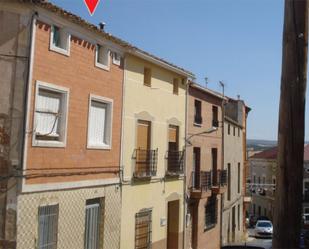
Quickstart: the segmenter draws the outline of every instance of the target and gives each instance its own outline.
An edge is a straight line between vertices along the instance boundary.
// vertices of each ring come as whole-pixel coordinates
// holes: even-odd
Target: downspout
[[[184,196],[183,197],[184,208],[183,209],[183,249],[187,248],[186,247],[186,221],[187,201],[187,177],[186,166],[187,160],[186,162],[187,154],[187,144],[188,124],[188,107],[189,87],[189,81],[187,78],[186,83],[186,89],[185,112],[185,130],[184,153],[184,175],[183,192]]]
[[[224,126],[225,108],[225,102],[224,97],[225,99],[224,92],[224,86],[223,88],[223,92],[222,107],[222,128],[221,126],[222,132],[222,137],[221,162],[221,170],[225,169],[224,168]],[[221,196],[220,211],[220,248],[222,247],[223,241],[222,231],[223,229],[223,207],[224,197],[222,192]]]

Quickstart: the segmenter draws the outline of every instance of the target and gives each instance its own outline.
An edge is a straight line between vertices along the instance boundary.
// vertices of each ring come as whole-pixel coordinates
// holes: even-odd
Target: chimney
[[[104,30],[106,23],[104,22],[100,22],[99,24],[99,28],[101,31],[105,31]]]

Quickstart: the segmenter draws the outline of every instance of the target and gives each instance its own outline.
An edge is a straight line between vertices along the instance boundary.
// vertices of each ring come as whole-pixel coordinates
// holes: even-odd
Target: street
[[[248,233],[247,243],[249,243],[251,245],[255,245],[260,246],[265,248],[270,249],[272,245],[272,239],[255,238],[254,235],[254,230],[253,228],[249,228],[247,229]]]

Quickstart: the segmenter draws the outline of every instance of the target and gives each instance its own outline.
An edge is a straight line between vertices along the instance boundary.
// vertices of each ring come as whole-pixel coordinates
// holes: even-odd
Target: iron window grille
[[[205,206],[205,230],[211,229],[212,228],[217,224],[218,210],[218,203],[217,199],[215,195],[209,197],[206,205]]]
[[[38,249],[57,249],[58,225],[59,205],[57,204],[58,205],[53,205],[43,206],[39,207],[38,212]]]
[[[206,191],[210,190],[212,185],[212,178],[211,171],[206,171],[194,172],[194,170],[191,174],[191,184],[192,188],[197,190]]]
[[[167,175],[178,175],[183,173],[184,152],[185,151],[168,151],[167,154],[168,165],[167,166]]]
[[[136,213],[135,218],[135,249],[151,249],[152,239],[152,210],[146,209],[147,210],[142,210],[138,213]]]
[[[157,165],[158,149],[154,150],[148,150],[142,149],[138,148],[140,149],[135,149],[134,154],[135,162],[135,166],[134,177],[139,178],[147,177],[151,177],[156,175],[157,167]]]

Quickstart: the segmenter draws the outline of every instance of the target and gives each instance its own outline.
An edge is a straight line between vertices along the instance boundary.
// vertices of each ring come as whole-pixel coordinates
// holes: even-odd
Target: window
[[[66,142],[67,113],[68,105],[69,93],[68,89],[47,83],[37,82],[36,86],[35,107],[34,119],[33,128],[33,146],[61,147],[64,147]]]
[[[228,124],[228,135],[230,135],[230,124]]]
[[[272,180],[273,188],[273,195],[275,195],[276,189],[276,179],[274,176]]]
[[[110,68],[110,52],[108,48],[104,46],[100,45],[97,45],[96,48],[96,58],[95,65],[100,68],[107,70],[111,69]]]
[[[240,128],[238,128],[238,137],[240,137]]]
[[[91,149],[111,149],[112,125],[112,118],[113,100],[98,96],[90,95],[89,106],[88,129],[88,136],[87,147]]]
[[[240,175],[240,163],[238,163],[238,188],[237,186],[238,192],[236,193],[240,193],[240,180],[241,182]]]
[[[231,199],[231,165],[229,162],[227,166],[228,166],[228,189],[227,200],[230,201]]]
[[[176,78],[174,78],[173,81],[173,94],[178,95],[179,89],[179,80]]]
[[[256,212],[256,206],[257,205],[253,204],[253,213],[255,216]]]
[[[84,244],[84,248],[87,249],[99,249],[101,240],[100,236],[103,232],[104,231],[99,231],[102,229],[101,222],[103,222],[103,214],[102,210],[103,199],[97,198],[95,199],[91,199],[86,201],[85,220],[85,227]]]
[[[194,101],[195,113],[194,120],[194,124],[201,125],[202,123],[201,105],[201,101],[197,100]]]
[[[212,106],[212,126],[217,128],[218,126],[219,128],[218,113],[218,107],[216,106]]]
[[[135,215],[135,249],[150,249],[152,244],[151,240],[152,230],[152,210],[146,209],[141,211]]]
[[[237,214],[238,212],[237,218],[238,216],[238,231],[240,231],[240,206],[238,203]]]
[[[212,195],[212,196],[208,198],[207,204],[205,206],[205,222],[204,229],[206,230],[212,228],[217,224],[218,208],[218,204],[217,199],[215,195]]]
[[[235,131],[236,127],[234,125],[233,127],[233,136],[235,136]]]
[[[59,205],[57,204],[58,205],[53,205],[43,206],[39,207],[38,212],[38,249],[56,249],[57,247],[58,225],[58,221]]]
[[[146,67],[144,69],[144,85],[147,86],[151,87],[151,80],[152,76],[151,69]]]
[[[52,26],[51,27],[50,45],[50,49],[59,53],[61,53],[65,55],[69,55],[70,51],[70,34],[63,28],[54,25]]]
[[[121,64],[121,55],[119,53],[115,52],[113,54],[113,64],[120,66]]]

